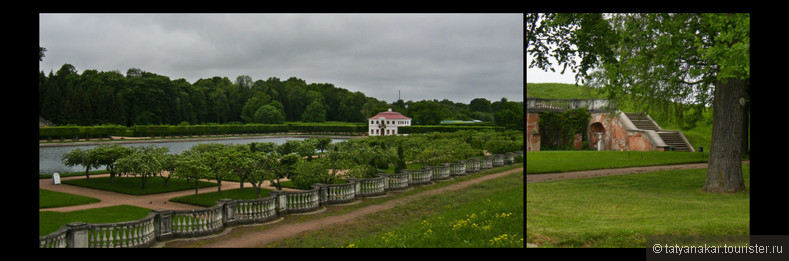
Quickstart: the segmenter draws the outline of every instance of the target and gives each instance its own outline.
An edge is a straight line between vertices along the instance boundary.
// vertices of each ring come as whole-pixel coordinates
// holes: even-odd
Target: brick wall
[[[527,120],[526,118],[527,127],[526,131],[527,137],[527,151],[539,151],[540,149],[539,121],[539,114],[535,113],[527,113]]]

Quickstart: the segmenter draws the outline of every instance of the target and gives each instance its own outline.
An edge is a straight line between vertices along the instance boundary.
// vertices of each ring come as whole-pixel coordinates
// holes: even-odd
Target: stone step
[[[659,135],[668,146],[674,147],[675,151],[690,151],[689,146],[680,136],[678,133],[658,133]]]

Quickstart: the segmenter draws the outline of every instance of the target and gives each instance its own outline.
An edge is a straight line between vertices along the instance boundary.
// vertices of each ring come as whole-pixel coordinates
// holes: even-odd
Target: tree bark
[[[725,83],[717,82],[714,95],[713,108],[713,123],[709,163],[705,184],[703,190],[707,192],[739,192],[745,190],[741,163],[742,143],[742,127],[744,116],[741,101],[745,94],[745,81],[731,77]]]

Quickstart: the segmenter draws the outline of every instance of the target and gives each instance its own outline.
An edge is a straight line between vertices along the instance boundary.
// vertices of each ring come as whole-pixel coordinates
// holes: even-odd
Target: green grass
[[[423,164],[421,163],[409,163],[411,164],[406,164],[406,169],[409,170],[418,170],[422,168]],[[390,174],[394,174],[395,168],[394,166],[390,166],[389,168],[383,170],[384,173]]]
[[[534,97],[546,99],[586,99],[593,98],[598,99],[603,97],[596,92],[597,91],[587,89],[573,84],[553,83],[527,83],[526,94],[527,97]]]
[[[520,172],[477,184],[462,190],[433,195],[386,210],[358,218],[351,223],[303,233],[296,236],[268,244],[264,247],[333,247],[356,248],[394,248],[405,247],[409,248],[506,247],[523,247],[523,173]],[[448,181],[416,189],[442,186],[454,183],[454,181]],[[392,197],[400,197],[399,193],[395,193],[389,197],[371,200],[388,200]],[[411,192],[401,192],[407,194]]]
[[[236,189],[224,190],[220,192],[201,193],[196,195],[195,194],[173,198],[168,201],[207,207],[211,207],[215,205],[217,200],[226,198],[239,200],[246,199],[256,199],[255,188],[247,186],[243,189]],[[261,189],[261,198],[268,197],[270,190],[266,189]]]
[[[141,219],[148,215],[150,209],[126,205],[108,207],[67,212],[39,211],[39,235],[42,236],[54,232],[64,225],[74,222],[97,223],[111,223],[131,221]]]
[[[463,191],[425,200],[435,201],[442,205],[431,206],[435,212],[430,214],[425,214],[424,218],[412,218],[392,228],[350,242],[342,247],[376,248],[393,247],[420,248],[493,247],[523,247],[523,176],[522,172],[498,180],[477,186],[473,189],[487,189],[495,191],[485,192],[485,196],[475,195],[475,192]],[[413,205],[411,211],[419,212],[420,205]],[[470,194],[480,197],[467,198]]]
[[[706,193],[701,191],[705,181],[706,169],[694,169],[653,172],[625,175],[527,184],[527,242],[536,244],[541,247],[625,247],[644,248],[648,235],[749,235],[750,192],[724,194]],[[743,166],[746,190],[749,190],[749,164]]]
[[[85,172],[84,170],[82,171],[66,173],[58,173],[61,178],[67,177],[78,176],[85,176]],[[89,171],[89,175],[109,174],[108,173],[110,172],[107,170],[92,170],[94,171]],[[39,173],[39,178],[42,179],[50,179],[52,178],[52,174],[50,173]]]
[[[162,178],[158,177],[148,178],[144,190],[142,187],[141,177],[116,177],[114,183],[111,183],[109,177],[96,177],[88,179],[83,179],[65,180],[61,183],[91,188],[101,190],[110,191],[132,195],[145,195],[187,190],[191,189],[193,190],[195,186],[194,181],[188,182],[184,179],[171,178],[166,187]],[[199,181],[199,187],[207,187],[216,186],[215,183]]]
[[[637,151],[539,151],[539,152],[526,152],[527,174],[563,172],[599,169],[618,168],[642,166],[661,165],[707,162],[709,155],[708,151],[702,152],[670,152],[648,151],[643,152]]]
[[[101,201],[99,199],[65,193],[39,189],[39,208],[50,208],[70,206],[88,204],[97,202]]]

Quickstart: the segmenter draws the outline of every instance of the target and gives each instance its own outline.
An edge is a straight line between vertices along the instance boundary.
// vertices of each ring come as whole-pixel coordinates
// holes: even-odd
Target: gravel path
[[[129,205],[153,209],[187,210],[196,209],[201,209],[205,207],[167,201],[171,198],[195,194],[193,189],[183,191],[146,195],[131,195],[76,186],[64,184],[52,185],[52,179],[39,179],[39,188],[54,191],[91,197],[101,199],[96,203],[64,207],[40,209],[40,211],[45,211],[66,212],[85,209],[106,207],[118,205]],[[235,189],[240,187],[239,182],[222,181],[222,190]],[[198,189],[198,193],[216,192],[217,187],[207,187]],[[74,177],[65,177],[60,180],[78,179],[84,178],[84,176],[78,176]],[[263,188],[272,189],[268,181],[263,183]],[[91,175],[91,177],[108,177],[109,173],[100,175]],[[251,183],[245,183],[245,188],[252,187]],[[290,190],[287,187],[282,190]]]
[[[637,173],[668,170],[687,169],[707,168],[708,163],[698,163],[694,164],[687,164],[669,165],[653,166],[635,167],[611,169],[606,169],[582,171],[540,174],[527,174],[526,177],[527,183],[551,181],[569,179],[586,178],[606,176],[630,174]],[[749,164],[749,161],[742,161],[742,164]]]

